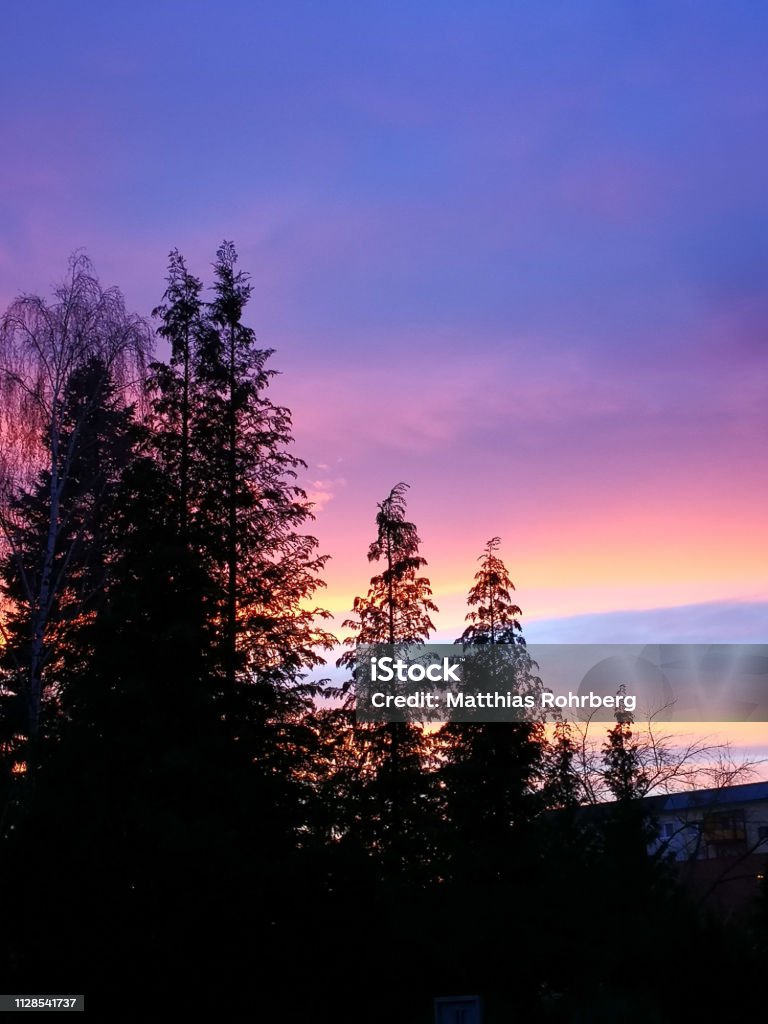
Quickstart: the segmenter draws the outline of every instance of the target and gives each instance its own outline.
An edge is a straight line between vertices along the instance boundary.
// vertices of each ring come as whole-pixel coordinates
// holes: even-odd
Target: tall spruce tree
[[[161,321],[157,333],[170,344],[169,362],[153,362],[150,385],[155,397],[154,408],[157,415],[155,443],[175,484],[179,531],[185,541],[188,535],[193,487],[192,479],[195,449],[193,431],[199,384],[193,366],[205,324],[201,280],[190,273],[182,255],[175,249],[170,252],[166,290],[162,301],[153,311],[153,316]]]
[[[164,302],[155,310],[162,320],[162,333],[171,343],[170,365],[154,367],[156,444],[159,457],[175,487],[179,526],[185,542],[199,561],[201,589],[198,595],[207,639],[201,650],[209,688],[230,733],[260,766],[262,784],[271,778],[263,803],[297,813],[307,802],[298,794],[315,736],[310,724],[313,697],[321,687],[304,681],[306,671],[324,663],[320,651],[335,641],[322,624],[330,615],[309,602],[323,582],[319,577],[328,557],[318,554],[316,539],[305,530],[313,517],[310,504],[296,477],[306,465],[292,453],[291,411],[272,402],[267,391],[275,372],[266,366],[273,351],[260,348],[244,317],[252,290],[248,275],[239,269],[235,247],[227,241],[217,251],[211,302],[200,301],[200,281],[191,275],[178,251],[172,252]],[[275,792],[280,779],[288,788]]]
[[[305,603],[322,584],[319,575],[328,558],[317,553],[317,540],[300,529],[312,519],[311,506],[295,479],[305,463],[289,451],[293,441],[290,410],[272,403],[266,392],[275,371],[265,367],[273,351],[258,348],[253,330],[242,321],[252,289],[247,274],[237,268],[237,254],[231,242],[224,242],[217,252],[213,299],[206,311],[208,325],[197,353],[200,393],[196,421],[196,442],[205,473],[198,492],[198,527],[211,567],[219,578],[222,652],[227,690],[231,696],[238,681],[259,679],[277,686],[294,681],[301,670],[323,662],[316,650],[333,640],[316,622],[328,615],[318,608],[307,608]]]
[[[414,866],[414,851],[419,850],[424,863],[428,862],[429,797],[430,781],[424,770],[428,744],[422,729],[418,724],[408,722],[356,727],[355,737],[360,753],[360,784],[355,793],[354,827],[362,831],[365,842],[384,851],[393,870],[400,871]],[[425,643],[434,627],[430,615],[437,611],[428,578],[420,574],[427,563],[420,553],[420,540],[416,525],[407,518],[406,493],[409,485],[401,482],[396,485],[379,505],[376,517],[376,537],[369,546],[368,559],[372,562],[383,562],[383,570],[371,579],[367,596],[354,598],[354,616],[342,624],[353,633],[344,641],[349,648],[338,661],[338,666],[353,669],[356,645],[385,644],[395,646]]]
[[[515,868],[515,847],[522,849],[527,827],[539,808],[536,787],[540,775],[543,749],[543,728],[531,715],[528,721],[447,723],[440,731],[439,738],[443,752],[442,772],[448,817],[455,837],[452,868],[459,876],[482,863],[491,876],[503,877]],[[526,646],[519,620],[521,609],[510,599],[514,586],[505,565],[498,553],[501,538],[494,537],[486,544],[468,599],[467,627],[455,643],[482,648],[467,664],[471,670],[473,661],[496,681],[497,688],[512,689],[520,695],[537,694],[542,688]]]

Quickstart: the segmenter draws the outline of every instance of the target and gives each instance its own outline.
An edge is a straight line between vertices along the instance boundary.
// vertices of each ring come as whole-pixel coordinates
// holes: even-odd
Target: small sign
[[[434,1018],[435,1024],[482,1024],[482,1017],[481,1000],[479,996],[449,996],[435,998],[434,1003],[435,1014]]]

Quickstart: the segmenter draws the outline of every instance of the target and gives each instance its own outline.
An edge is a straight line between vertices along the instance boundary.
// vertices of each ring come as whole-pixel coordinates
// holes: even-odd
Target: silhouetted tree
[[[626,712],[616,712],[617,723],[609,731],[602,749],[605,781],[615,800],[604,807],[596,819],[604,872],[603,883],[607,891],[619,896],[627,889],[630,878],[633,891],[649,900],[655,899],[668,882],[667,866],[662,859],[651,858],[648,845],[657,837],[657,827],[643,798],[647,794],[649,780],[643,769],[638,743],[634,737],[632,716]]]
[[[354,645],[386,644],[394,647],[425,643],[434,627],[430,615],[437,610],[428,578],[419,574],[427,563],[420,553],[420,540],[415,524],[407,519],[406,491],[409,485],[399,482],[378,506],[376,521],[377,533],[368,550],[369,562],[383,561],[383,571],[371,578],[367,597],[355,597],[353,606],[354,616],[342,624],[353,633],[344,642],[351,648],[338,660],[338,665],[353,670],[355,660]],[[402,868],[414,849],[420,848],[425,863],[428,843],[424,835],[430,781],[424,771],[428,745],[421,727],[409,722],[356,727],[354,736],[360,751],[360,786],[356,792],[355,826],[368,833],[368,841],[387,851]]]
[[[275,371],[265,368],[272,351],[257,348],[254,332],[241,319],[252,290],[246,274],[238,269],[234,246],[226,241],[218,250],[215,266],[214,298],[206,310],[207,327],[197,348],[195,372],[199,381],[197,406],[193,413],[194,445],[201,469],[194,496],[196,537],[213,578],[218,581],[218,597],[211,613],[218,619],[226,714],[238,704],[243,715],[254,700],[269,717],[288,711],[287,705],[305,704],[311,693],[297,689],[297,680],[303,670],[323,663],[318,649],[329,646],[334,640],[319,624],[329,613],[307,604],[322,582],[319,575],[328,558],[317,553],[317,540],[301,530],[313,517],[306,493],[296,483],[297,472],[306,465],[289,451],[292,441],[290,410],[273,404],[265,392]]]
[[[604,776],[610,791],[617,801],[627,801],[639,798],[647,793],[647,778],[643,770],[638,750],[638,744],[633,741],[632,721],[625,718],[609,730],[603,749],[603,758],[605,766]]]
[[[251,873],[258,870],[256,830],[270,826],[254,815],[252,756],[227,738],[204,672],[207,627],[200,595],[208,585],[197,558],[180,538],[172,494],[174,484],[146,453],[134,458],[124,473],[107,526],[108,568],[105,597],[71,632],[57,672],[59,714],[56,741],[43,743],[35,783],[16,818],[14,830],[5,846],[4,868],[11,878],[37,880],[22,899],[6,889],[2,903],[16,920],[36,919],[46,939],[35,942],[32,930],[22,932],[19,971],[53,977],[69,971],[88,971],[95,998],[114,990],[138,950],[145,984],[159,995],[185,963],[197,972],[216,970],[219,956],[232,955],[239,908],[248,904],[255,933],[261,928]],[[199,924],[201,912],[217,936],[218,952]],[[48,913],[55,899],[61,913]],[[108,926],[110,943],[102,941]]]
[[[517,869],[527,827],[539,809],[538,785],[542,769],[543,731],[540,723],[532,721],[447,723],[439,733],[444,762],[442,772],[448,816],[455,838],[452,869],[461,873],[474,871],[478,863],[483,863],[486,871],[502,876]],[[483,648],[476,657],[480,668],[499,683],[521,694],[538,693],[541,686],[524,640],[519,619],[522,610],[511,601],[510,592],[515,589],[505,565],[498,553],[500,538],[494,537],[487,544],[468,596],[468,626],[456,643]],[[474,657],[465,663],[465,672],[473,667]]]
[[[163,300],[152,312],[162,322],[157,332],[171,344],[169,362],[153,362],[151,386],[155,396],[155,408],[158,418],[155,440],[177,485],[178,519],[181,536],[187,538],[190,515],[191,488],[190,477],[194,448],[192,435],[193,419],[199,400],[199,379],[193,368],[202,334],[206,329],[203,304],[201,296],[202,282],[188,271],[183,257],[175,248],[169,255],[167,285]]]
[[[555,723],[552,739],[545,744],[545,758],[543,767],[544,777],[544,801],[546,806],[561,809],[572,809],[578,806],[582,795],[582,790],[577,765],[577,750],[574,740],[570,723],[565,720],[560,720]]]
[[[55,289],[52,304],[35,295],[25,295],[14,301],[0,322],[0,391],[3,401],[0,429],[0,526],[6,555],[17,560],[27,617],[29,642],[24,661],[22,686],[26,734],[34,741],[39,731],[44,667],[47,659],[50,619],[59,592],[66,582],[66,563],[56,562],[64,530],[72,526],[61,505],[73,474],[88,418],[102,397],[100,383],[109,379],[120,389],[139,383],[150,347],[150,334],[143,320],[126,312],[122,295],[116,288],[102,289],[88,259],[81,254],[71,258],[67,279]],[[17,551],[19,530],[25,528],[16,517],[18,496],[38,472],[48,472],[45,509],[40,508],[37,529],[41,542],[34,574],[29,573],[30,559]],[[74,376],[89,366],[92,391],[77,404],[74,422],[71,383]],[[102,376],[101,382],[93,372],[96,367]]]
[[[110,384],[95,405],[93,380],[72,376],[71,413],[58,433],[59,449],[67,449],[70,421],[80,437],[57,508],[60,521],[52,565],[67,562],[68,580],[48,621],[47,673],[56,661],[57,741],[41,743],[36,784],[14,821],[13,836],[3,851],[6,879],[43,879],[18,901],[4,889],[2,901],[11,917],[49,922],[43,951],[33,952],[32,933],[12,939],[21,970],[62,971],[87,960],[99,990],[116,984],[124,962],[141,946],[148,986],[161,992],[175,970],[226,973],[255,955],[254,946],[283,948],[299,915],[308,866],[302,843],[311,817],[309,768],[317,746],[310,687],[302,685],[301,672],[322,660],[317,648],[331,643],[309,602],[325,560],[301,529],[312,509],[294,479],[302,463],[290,455],[290,413],[266,399],[267,372],[250,332],[215,305],[196,307],[197,284],[174,255],[163,314],[175,365],[153,367],[152,416],[140,431]],[[16,513],[32,563],[38,535],[45,538],[47,480],[42,473]],[[44,914],[56,891],[67,885],[80,901],[65,912],[74,941],[65,941],[66,928]],[[223,301],[235,251],[224,246],[218,300]],[[51,630],[63,617],[73,620],[65,644]],[[209,919],[217,940],[200,939],[199,915]],[[104,470],[98,480],[88,461],[97,447]],[[108,918],[115,937],[108,953],[101,939]],[[234,653],[229,598],[235,577]],[[235,509],[234,567],[230,527]],[[15,557],[8,566],[24,568],[26,558]],[[270,956],[259,958],[268,975]],[[85,400],[91,413],[79,415]]]
[[[372,562],[384,561],[383,571],[371,579],[367,597],[355,597],[353,608],[356,617],[343,622],[343,627],[354,630],[354,635],[345,641],[348,646],[372,644],[403,645],[425,643],[434,627],[429,614],[437,611],[428,579],[417,574],[428,563],[419,553],[420,539],[415,525],[406,519],[407,506],[405,496],[409,485],[400,482],[379,505],[376,519],[377,537],[369,546],[368,560]],[[350,650],[339,659],[339,664],[351,668],[354,663],[354,651]]]
[[[467,602],[471,609],[465,617],[469,624],[456,642],[467,644],[512,644],[525,645],[519,618],[522,614],[520,607],[512,602],[510,591],[515,589],[504,563],[497,553],[502,539],[495,537],[487,542],[484,554],[480,557],[481,564],[468,595]]]
[[[52,554],[43,665],[45,682],[44,695],[56,704],[61,692],[59,669],[68,644],[68,635],[84,617],[91,615],[105,597],[108,570],[110,519],[124,468],[128,465],[139,434],[132,411],[96,356],[71,372],[62,398],[59,422],[59,464],[53,470],[60,483],[57,496],[57,526]],[[29,490],[20,490],[9,503],[12,516],[8,518],[10,546],[0,567],[0,586],[9,601],[3,662],[15,688],[23,692],[33,648],[33,607],[29,596],[41,591],[42,556],[48,541],[52,471],[44,467]]]

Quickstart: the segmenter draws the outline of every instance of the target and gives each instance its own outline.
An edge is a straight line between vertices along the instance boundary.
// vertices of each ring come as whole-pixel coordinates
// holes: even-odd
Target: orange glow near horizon
[[[455,629],[463,623],[465,599],[477,567],[477,559],[488,536],[502,536],[501,554],[515,583],[517,598],[526,621],[575,615],[691,605],[717,601],[765,601],[768,597],[763,568],[768,562],[768,535],[764,529],[762,497],[742,493],[731,507],[707,507],[704,494],[700,496],[702,512],[694,517],[691,499],[665,503],[662,511],[649,511],[647,507],[580,507],[576,513],[563,509],[536,520],[531,509],[515,509],[498,502],[495,512],[480,508],[442,507],[439,500],[432,502],[422,493],[425,487],[413,485],[412,514],[422,537],[422,550],[440,614],[435,625],[440,629]],[[348,613],[355,595],[365,593],[371,576],[380,570],[365,558],[374,530],[375,502],[349,504],[344,495],[321,510],[314,526],[322,551],[332,554],[325,573],[327,588],[322,593],[323,602],[336,616]]]

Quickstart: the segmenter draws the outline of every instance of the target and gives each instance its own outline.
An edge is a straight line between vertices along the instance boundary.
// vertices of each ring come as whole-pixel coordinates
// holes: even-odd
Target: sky
[[[437,638],[450,641],[462,628],[467,591],[485,542],[498,534],[532,641],[765,641],[768,630],[766,498],[768,329],[768,7],[761,3],[650,2],[398,2],[133,2],[129,5],[5,0],[0,21],[0,305],[21,291],[48,292],[77,247],[91,255],[103,283],[120,285],[130,309],[147,314],[161,297],[168,251],[176,245],[204,279],[222,238],[234,239],[254,287],[249,319],[277,371],[272,398],[294,410],[295,452],[308,462],[305,484],[317,505],[314,530],[330,560],[322,600],[341,622],[373,572],[366,559],[378,501],[404,480],[440,611]]]

